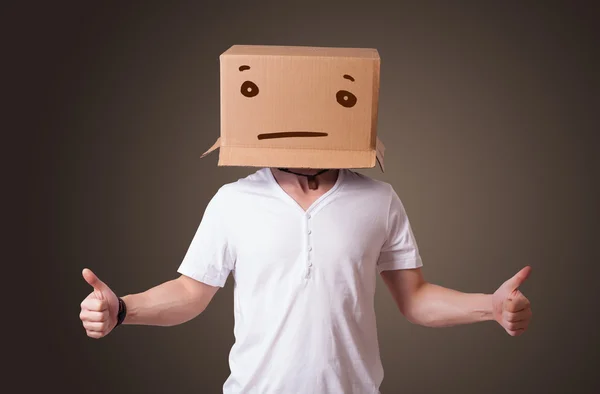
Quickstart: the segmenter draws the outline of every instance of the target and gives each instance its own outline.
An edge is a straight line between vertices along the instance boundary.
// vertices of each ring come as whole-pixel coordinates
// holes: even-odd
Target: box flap
[[[385,147],[381,140],[377,136],[376,145],[376,155],[377,161],[382,172],[384,172],[385,171],[384,166],[384,157]]]
[[[220,147],[220,136],[213,145],[206,151],[201,155],[201,159],[202,158],[206,156],[212,152],[216,150]]]
[[[376,159],[379,166],[382,172],[385,172],[384,161],[385,146],[381,140],[377,136],[376,143]],[[200,158],[203,158],[211,153],[216,150],[220,148],[221,142],[220,136],[211,147],[200,156]]]

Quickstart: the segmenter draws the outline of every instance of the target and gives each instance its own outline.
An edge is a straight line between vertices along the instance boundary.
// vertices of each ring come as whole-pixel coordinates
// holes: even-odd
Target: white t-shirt
[[[305,211],[277,183],[270,169],[264,168],[244,178],[222,186],[210,202],[178,272],[210,285],[223,287],[230,272],[234,279],[235,342],[229,356],[231,374],[222,387],[225,394],[255,393],[260,394],[378,394],[383,375],[377,335],[374,302],[377,274],[383,270],[408,269],[422,266],[418,248],[402,203],[391,185],[350,170],[340,170],[335,186]]]

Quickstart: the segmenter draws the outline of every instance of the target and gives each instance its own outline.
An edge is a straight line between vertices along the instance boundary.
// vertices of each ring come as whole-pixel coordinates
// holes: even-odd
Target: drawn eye
[[[339,104],[343,106],[348,108],[352,107],[356,104],[357,100],[357,97],[353,94],[345,90],[341,90],[336,93],[336,99]]]
[[[250,98],[255,96],[259,93],[259,89],[257,85],[254,83],[250,81],[245,81],[241,86],[241,94],[245,96]]]

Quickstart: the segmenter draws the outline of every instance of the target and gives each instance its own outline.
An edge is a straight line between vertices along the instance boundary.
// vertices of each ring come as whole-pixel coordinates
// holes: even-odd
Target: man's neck
[[[323,169],[291,168],[285,168],[291,172],[282,171],[277,168],[270,168],[275,178],[280,185],[285,188],[293,188],[305,193],[314,192],[321,192],[324,190],[329,190],[337,181],[339,170],[335,169],[330,169],[316,176],[317,185],[317,189],[313,190],[309,189],[309,181],[308,177],[295,174],[312,175],[318,174],[323,171]]]

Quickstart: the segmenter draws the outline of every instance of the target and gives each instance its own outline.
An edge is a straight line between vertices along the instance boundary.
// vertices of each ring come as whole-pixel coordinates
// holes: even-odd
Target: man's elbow
[[[431,309],[427,303],[416,292],[413,294],[406,298],[404,302],[399,304],[399,310],[406,320],[412,324],[422,326],[431,327],[437,324],[435,313]]]
[[[185,304],[189,312],[192,316],[190,319],[195,317],[204,312],[220,287],[211,286],[193,279],[182,276],[178,280],[180,281],[185,299],[186,299]]]
[[[411,291],[405,292],[398,303],[398,306],[401,313],[407,320],[409,322],[416,325],[429,325],[432,317],[428,310],[424,295],[424,291],[426,290],[426,282],[422,282],[412,287]]]
[[[405,307],[404,308],[400,308],[400,311],[407,321],[412,324],[417,325],[426,325],[426,322],[422,315],[415,310],[415,308]]]

